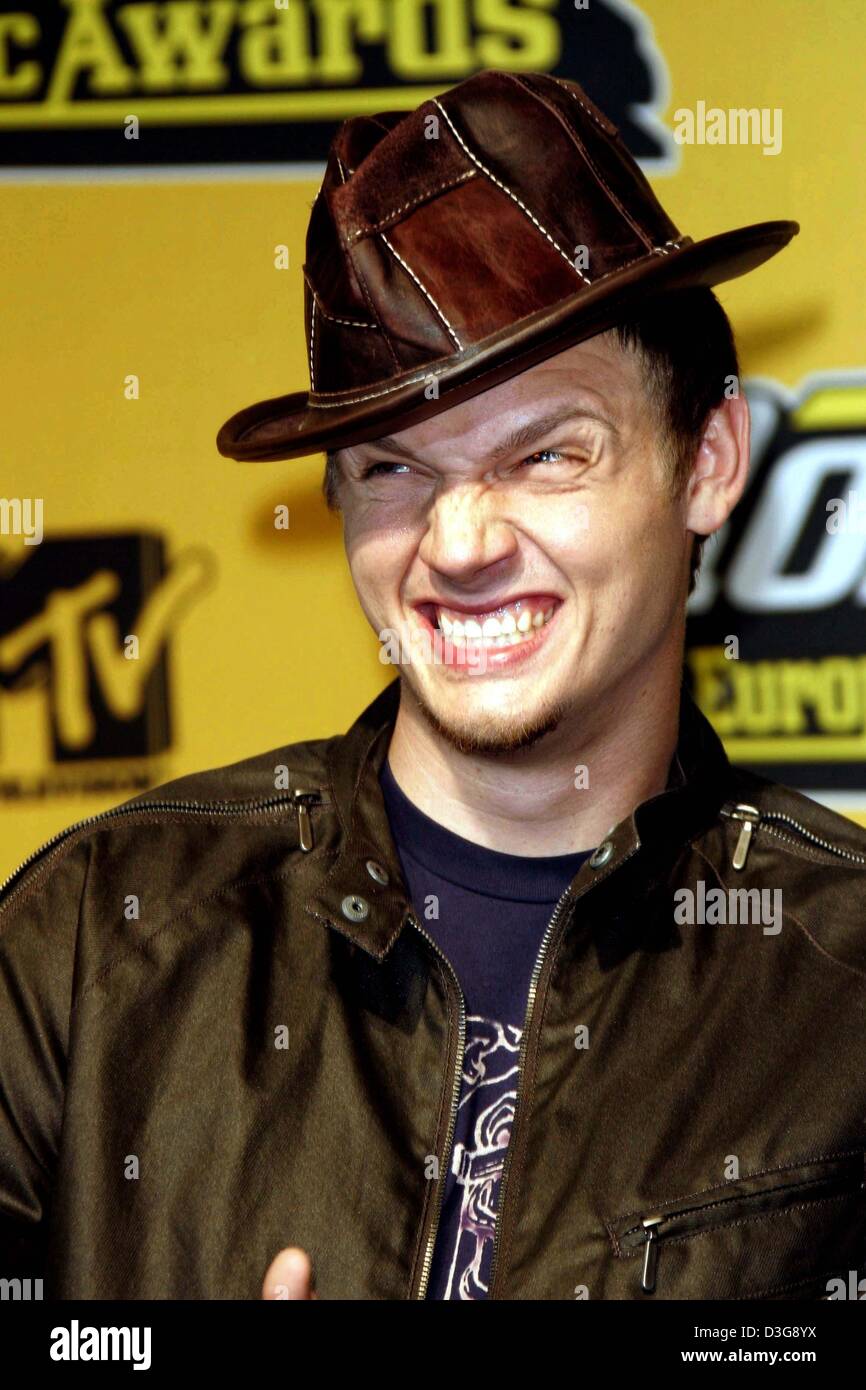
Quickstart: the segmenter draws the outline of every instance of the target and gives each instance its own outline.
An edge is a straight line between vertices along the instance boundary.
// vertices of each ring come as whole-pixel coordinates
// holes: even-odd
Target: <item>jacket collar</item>
[[[413,911],[388,821],[379,780],[399,707],[400,681],[399,675],[371,702],[345,734],[330,741],[328,751],[329,792],[339,824],[338,844],[333,864],[306,903],[306,910],[379,959],[385,956]],[[572,886],[579,892],[606,878],[639,850],[645,851],[649,879],[671,862],[684,845],[712,824],[727,793],[731,767],[718,737],[684,685],[681,690],[678,740],[665,790],[644,802],[608,832],[601,844],[611,846],[584,863]]]

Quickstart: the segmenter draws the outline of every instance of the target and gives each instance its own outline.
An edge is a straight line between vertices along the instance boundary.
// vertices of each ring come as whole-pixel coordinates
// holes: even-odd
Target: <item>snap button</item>
[[[614,852],[614,847],[611,841],[603,841],[596,849],[593,853],[588,862],[591,868],[599,868],[606,864],[611,858]]]
[[[360,896],[356,894],[346,896],[341,902],[341,911],[348,920],[355,922],[365,919],[369,913],[369,906],[366,900]]]
[[[370,876],[376,881],[381,884],[387,884],[389,880],[389,876],[387,872],[377,861],[371,860],[366,860],[366,868]]]

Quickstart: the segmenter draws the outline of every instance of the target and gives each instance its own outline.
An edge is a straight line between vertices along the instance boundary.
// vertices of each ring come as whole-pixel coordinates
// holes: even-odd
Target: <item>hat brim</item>
[[[650,254],[549,306],[515,322],[471,347],[383,383],[314,399],[304,390],[258,402],[232,415],[219,430],[216,447],[223,456],[240,461],[279,461],[376,439],[396,423],[401,429],[420,422],[486,390],[569,347],[613,326],[643,301],[665,291],[700,285],[712,286],[744,275],[781,251],[799,230],[798,222],[773,220],[726,232],[660,255]],[[428,395],[431,380],[437,383],[436,395]]]

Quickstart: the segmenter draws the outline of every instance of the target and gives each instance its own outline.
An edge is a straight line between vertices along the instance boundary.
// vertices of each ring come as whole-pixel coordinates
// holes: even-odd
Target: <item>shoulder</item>
[[[319,786],[326,779],[330,752],[341,735],[282,745],[231,763],[191,772],[165,782],[122,803],[118,809],[130,811],[168,802],[252,802],[269,797],[289,787],[314,785]]]
[[[19,916],[48,920],[62,908],[62,916],[72,921],[82,915],[83,897],[96,914],[117,912],[116,896],[147,894],[167,907],[192,893],[206,893],[247,871],[259,855],[268,863],[270,846],[283,853],[298,845],[296,793],[319,788],[327,801],[328,755],[338,736],[288,744],[227,764],[190,773],[168,781],[69,826],[41,846],[11,874],[0,891],[0,934]]]
[[[777,894],[784,920],[794,926],[802,943],[808,943],[826,956],[866,977],[866,827],[788,785],[731,766],[731,798],[723,809],[721,838],[716,842],[716,853],[709,852],[726,887]]]
[[[840,813],[806,794],[782,783],[750,772],[740,767],[732,766],[731,790],[735,804],[754,808],[758,812],[757,827],[807,856],[821,853],[841,868],[846,863],[866,868],[866,829],[851,817]]]

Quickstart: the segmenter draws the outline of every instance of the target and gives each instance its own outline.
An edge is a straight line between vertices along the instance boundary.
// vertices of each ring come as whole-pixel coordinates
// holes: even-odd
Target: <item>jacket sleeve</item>
[[[61,1129],[77,934],[89,854],[87,841],[80,841],[43,867],[33,866],[25,880],[0,903],[0,1274],[4,1277],[43,1277],[45,1263],[48,1221]]]

